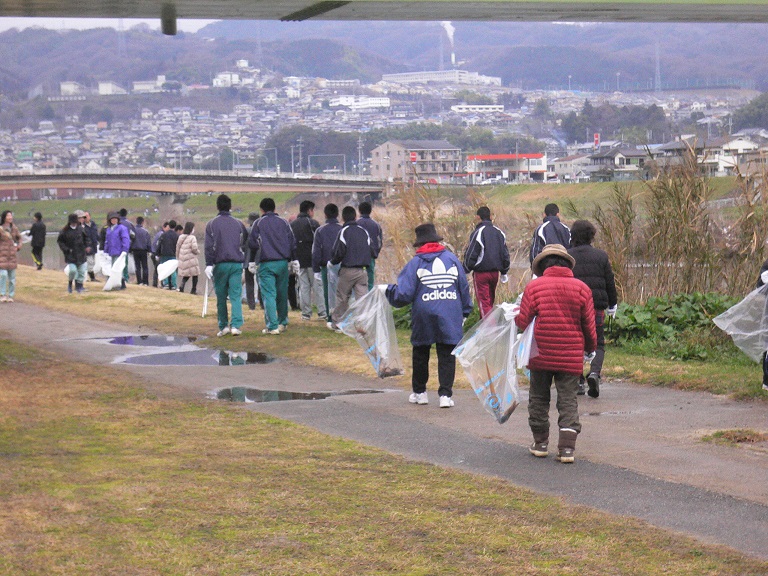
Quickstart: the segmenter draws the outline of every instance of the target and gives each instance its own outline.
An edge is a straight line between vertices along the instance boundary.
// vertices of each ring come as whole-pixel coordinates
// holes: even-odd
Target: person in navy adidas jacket
[[[416,239],[413,245],[416,249],[416,254],[406,265],[400,273],[396,284],[386,286],[385,293],[390,304],[395,307],[401,307],[411,304],[412,331],[411,340],[413,351],[412,393],[408,402],[421,405],[429,403],[426,388],[429,376],[429,362],[431,346],[435,343],[438,359],[438,372],[440,408],[453,407],[452,388],[455,376],[455,358],[452,354],[453,349],[463,337],[463,320],[473,311],[467,278],[460,260],[440,242],[444,239],[438,235],[433,224],[427,223],[415,227]]]

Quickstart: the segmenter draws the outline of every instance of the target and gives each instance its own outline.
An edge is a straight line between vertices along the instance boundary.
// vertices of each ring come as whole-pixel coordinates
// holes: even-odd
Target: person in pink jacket
[[[535,320],[533,335],[538,353],[530,358],[529,424],[534,440],[529,450],[536,457],[548,456],[550,394],[553,381],[557,392],[558,423],[559,427],[558,460],[565,463],[574,463],[575,442],[581,428],[578,413],[577,393],[579,378],[582,373],[585,353],[592,354],[597,346],[594,307],[592,293],[587,285],[573,276],[574,259],[561,244],[550,244],[532,262],[532,271],[538,277],[527,284],[515,322],[522,331]]]

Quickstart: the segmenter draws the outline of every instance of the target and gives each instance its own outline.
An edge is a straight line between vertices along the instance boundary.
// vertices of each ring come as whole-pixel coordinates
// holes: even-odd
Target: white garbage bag
[[[380,378],[400,375],[404,372],[399,350],[392,309],[384,293],[378,289],[373,289],[353,304],[349,309],[338,325],[342,332],[358,341]]]
[[[172,275],[178,268],[178,259],[171,259],[157,265],[157,269],[158,277],[158,282],[161,282]]]
[[[125,257],[118,257],[111,265],[109,276],[103,288],[104,291],[111,291],[120,288],[123,277],[123,271],[125,267]]]
[[[768,284],[752,291],[740,302],[713,319],[716,325],[731,336],[735,345],[756,362],[761,362],[763,354],[768,347],[768,311],[765,307],[768,303]]]
[[[100,274],[105,277],[108,277],[110,274],[112,265],[111,256],[104,251],[99,250],[95,256],[94,267],[94,274]]]
[[[520,308],[513,304],[503,303],[498,305],[484,318],[469,330],[453,352],[464,370],[473,389],[484,408],[501,424],[507,421],[519,404],[520,395],[517,382],[516,361],[516,352],[518,348],[517,328],[514,321]]]

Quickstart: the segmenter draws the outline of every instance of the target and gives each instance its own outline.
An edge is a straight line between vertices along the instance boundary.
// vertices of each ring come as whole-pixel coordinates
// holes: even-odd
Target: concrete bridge
[[[0,198],[19,199],[32,196],[30,191],[40,189],[76,189],[129,191],[181,195],[216,193],[279,193],[309,194],[320,193],[326,195],[365,195],[379,198],[384,192],[386,183],[356,176],[333,177],[296,175],[292,176],[253,174],[249,172],[186,170],[131,170],[109,169],[97,172],[70,170],[55,170],[28,172],[18,171],[0,171]]]

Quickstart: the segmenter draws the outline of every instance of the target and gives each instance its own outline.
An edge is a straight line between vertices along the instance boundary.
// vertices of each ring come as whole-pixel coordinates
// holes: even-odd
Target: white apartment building
[[[240,85],[241,81],[240,79],[240,75],[237,73],[225,71],[217,74],[214,78],[212,83],[213,87],[218,88],[227,88]]]
[[[111,81],[100,81],[98,84],[98,95],[124,95],[128,92],[117,84]]]
[[[451,106],[451,110],[458,113],[504,113],[504,105],[489,105],[467,104],[460,104]]]
[[[335,96],[329,99],[329,106],[332,108],[341,106],[350,108],[352,110],[383,108],[390,108],[390,97],[373,97],[365,96],[341,95]]]
[[[476,72],[470,72],[465,70],[451,69],[452,70],[415,72],[391,74],[384,74],[381,81],[400,84],[419,84],[434,83],[497,86],[501,86],[501,78],[497,77],[483,76]]]

